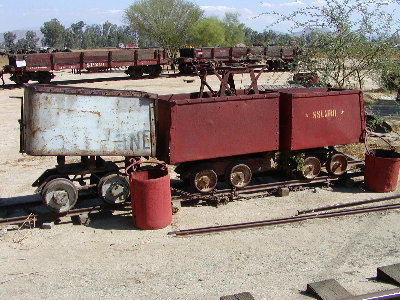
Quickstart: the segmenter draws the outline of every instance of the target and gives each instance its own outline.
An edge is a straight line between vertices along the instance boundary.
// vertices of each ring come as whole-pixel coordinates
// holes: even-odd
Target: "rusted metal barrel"
[[[365,170],[364,181],[367,188],[372,191],[377,192],[391,192],[397,189],[398,178],[400,167],[400,153],[393,150],[375,149],[366,152],[365,157]]]
[[[132,208],[132,216],[134,225],[139,229],[148,230],[161,229],[171,224],[172,218],[171,198],[170,179],[168,170],[165,166],[161,166],[130,173],[130,188]]]

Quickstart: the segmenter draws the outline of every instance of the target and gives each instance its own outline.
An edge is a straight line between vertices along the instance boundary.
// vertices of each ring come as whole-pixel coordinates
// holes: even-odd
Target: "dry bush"
[[[8,64],[8,57],[6,56],[0,55],[0,68]]]

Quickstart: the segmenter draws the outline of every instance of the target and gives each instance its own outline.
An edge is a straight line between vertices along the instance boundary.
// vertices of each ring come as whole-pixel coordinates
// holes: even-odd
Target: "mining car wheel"
[[[303,166],[301,173],[304,178],[309,180],[313,179],[318,176],[321,170],[321,164],[320,160],[317,157],[311,156],[305,158]]]
[[[233,164],[235,165],[230,165],[227,169],[225,175],[225,179],[227,183],[236,188],[242,188],[248,185],[249,184],[252,177],[252,172],[250,168],[250,167],[245,164]]]
[[[101,178],[98,184],[98,194],[106,203],[113,204],[123,203],[129,199],[129,183],[126,178],[127,177],[117,174],[110,174]]]
[[[50,211],[57,213],[61,213],[69,211],[75,205],[78,198],[78,192],[76,187],[69,179],[61,178],[57,178],[48,182],[44,187],[41,194],[42,194],[44,204],[45,204]]]
[[[52,76],[50,72],[44,71],[40,71],[42,72],[38,72],[38,83],[43,84],[47,84],[51,82]]]
[[[327,171],[331,174],[337,176],[343,175],[346,171],[348,166],[348,162],[346,156],[342,154],[335,154],[328,160],[327,165]]]
[[[13,81],[14,79],[14,81],[17,85],[21,85],[25,83],[28,83],[30,78],[28,74],[25,73],[21,75],[15,75]]]
[[[201,168],[203,169],[198,169],[192,173],[190,180],[190,182],[193,188],[202,193],[212,192],[211,191],[216,187],[218,179],[217,175],[214,170],[206,168]]]
[[[131,78],[138,78],[142,77],[144,72],[143,73],[143,69],[142,67],[130,66],[129,68],[128,66],[127,75],[128,73]]]
[[[150,76],[157,77],[162,73],[162,67],[159,65],[153,65],[155,66],[150,66],[148,72]]]

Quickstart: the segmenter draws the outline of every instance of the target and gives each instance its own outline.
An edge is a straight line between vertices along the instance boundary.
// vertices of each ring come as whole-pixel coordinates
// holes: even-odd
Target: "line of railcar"
[[[109,203],[116,203],[127,200],[129,195],[129,186],[123,171],[131,157],[154,157],[169,164],[176,166],[175,171],[198,192],[213,192],[219,180],[225,180],[230,186],[239,189],[248,185],[254,173],[275,169],[281,167],[290,168],[290,157],[301,157],[302,161],[300,172],[304,178],[311,179],[319,175],[323,167],[333,176],[339,176],[345,173],[348,165],[346,156],[335,150],[335,145],[363,142],[365,123],[362,92],[357,90],[341,90],[326,88],[259,90],[256,84],[257,77],[253,68],[252,83],[248,89],[233,89],[232,78],[235,67],[220,71],[221,83],[230,82],[227,87],[222,83],[220,91],[204,91],[193,93],[158,95],[141,92],[41,85],[26,85],[21,118],[21,152],[31,155],[57,156],[57,166],[44,172],[33,184],[42,195],[44,202],[52,211],[63,212],[73,207],[78,197],[78,187],[84,188],[88,185],[96,187],[100,196]],[[66,163],[67,156],[81,156],[81,162]],[[106,161],[103,157],[120,157],[119,161]]]
[[[18,84],[27,83],[31,80],[44,84],[49,83],[54,77],[53,71],[57,71],[69,69],[79,73],[83,70],[96,71],[123,67],[127,68],[125,73],[134,78],[139,78],[145,74],[156,76],[162,74],[163,66],[171,64],[177,65],[180,72],[185,74],[194,72],[195,67],[212,62],[220,65],[241,62],[247,63],[265,61],[268,65],[268,70],[275,71],[287,69],[294,64],[295,58],[298,52],[296,47],[288,46],[267,46],[265,47],[235,47],[223,48],[219,47],[207,48],[186,48],[180,49],[180,57],[176,59],[168,58],[166,50],[158,48],[146,48],[100,51],[70,52],[39,53],[27,54],[14,54],[8,56],[9,62],[2,70],[2,74],[11,74],[10,79]]]

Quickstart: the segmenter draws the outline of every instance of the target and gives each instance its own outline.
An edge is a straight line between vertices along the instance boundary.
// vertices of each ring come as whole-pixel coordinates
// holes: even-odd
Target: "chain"
[[[257,195],[245,197],[241,196],[237,196],[240,197],[236,200],[249,200],[256,199],[264,197],[267,197],[272,195],[276,193],[277,191],[277,189],[272,189],[272,190],[262,193],[257,194]]]
[[[171,187],[171,190],[177,193],[186,198],[188,198],[188,200],[195,200],[191,198],[193,198],[193,194],[188,192],[186,192],[182,190],[175,188]]]
[[[253,199],[257,199],[270,196],[278,193],[278,188],[271,189],[262,193],[258,193],[252,196],[243,196],[238,193],[237,189],[233,187],[230,192],[231,193],[226,193],[218,195],[216,194],[217,190],[215,189],[208,194],[198,195],[179,189],[171,187],[171,190],[190,201],[204,201],[213,203],[217,206],[224,205],[236,200],[237,201],[249,200]],[[289,186],[289,191],[294,192],[305,191],[315,189],[315,187],[311,186]],[[331,182],[327,182],[325,187],[329,188]]]

